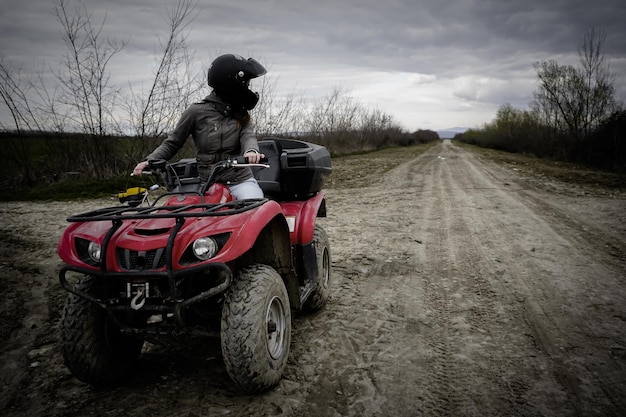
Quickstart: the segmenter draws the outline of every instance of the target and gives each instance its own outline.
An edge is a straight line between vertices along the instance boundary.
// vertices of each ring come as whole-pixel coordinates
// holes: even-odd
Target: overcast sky
[[[364,105],[375,107],[391,115],[407,130],[477,127],[493,119],[499,106],[507,102],[518,108],[527,108],[536,87],[535,62],[553,59],[562,64],[577,63],[576,48],[585,32],[591,27],[606,31],[605,55],[617,77],[615,84],[619,100],[626,101],[626,0],[280,0],[199,0],[196,17],[189,27],[188,42],[203,72],[218,54],[231,52],[260,59],[276,81],[276,93],[288,95],[296,92],[310,98],[323,97],[336,88],[343,88]],[[121,86],[142,78],[149,80],[159,37],[167,37],[168,26],[164,18],[170,0],[82,0],[97,24],[107,15],[102,36],[129,41],[123,54],[116,55],[111,65],[113,81]],[[4,0],[5,6],[0,9],[0,58],[27,70],[43,64],[58,65],[66,51],[61,35],[61,27],[53,13],[55,0],[25,0],[9,3]]]

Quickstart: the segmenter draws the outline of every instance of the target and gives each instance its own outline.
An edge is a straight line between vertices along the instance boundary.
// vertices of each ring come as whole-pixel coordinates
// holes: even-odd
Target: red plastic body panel
[[[99,268],[85,263],[81,260],[76,252],[74,242],[74,238],[81,238],[94,241],[97,243],[102,244],[104,237],[111,226],[111,222],[107,221],[94,221],[96,222],[76,223],[71,223],[65,230],[59,239],[57,249],[57,253],[66,264],[82,266],[94,270],[98,270]]]
[[[178,270],[213,262],[227,263],[241,256],[253,246],[264,227],[277,216],[283,216],[283,208],[275,201],[269,200],[262,205],[240,213],[221,216],[189,217],[184,220],[184,224],[177,233],[172,251],[172,270]],[[123,220],[121,226],[113,233],[107,246],[106,261],[106,270],[110,272],[125,272],[119,267],[116,253],[117,247],[139,252],[165,248],[170,238],[170,232],[176,224],[176,218],[152,218]],[[84,221],[70,224],[60,238],[57,251],[62,260],[68,264],[98,271],[100,267],[88,265],[79,258],[74,240],[77,237],[103,244],[106,236],[113,226],[113,221]],[[179,262],[185,250],[198,238],[217,235],[229,233],[230,237],[217,256],[207,261],[195,263],[191,265],[181,265]],[[205,202],[216,203],[233,200],[226,187],[218,184],[210,188]],[[192,195],[171,196],[164,205],[169,206],[199,204],[201,200],[200,196]],[[303,201],[293,207],[294,215],[310,216],[312,209]],[[192,209],[185,212],[198,211],[202,209]]]
[[[308,244],[312,242],[313,238],[317,215],[324,200],[324,192],[320,191],[310,199],[302,201],[294,201],[282,202],[281,206],[290,228],[290,232],[291,244]]]

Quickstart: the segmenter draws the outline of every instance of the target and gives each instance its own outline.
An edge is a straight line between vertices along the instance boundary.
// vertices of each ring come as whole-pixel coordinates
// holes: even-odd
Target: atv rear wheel
[[[226,294],[222,313],[221,332],[221,342],[222,352],[227,372],[238,387],[249,393],[256,393],[264,391],[276,385],[281,378],[288,359],[291,331],[291,311],[287,292],[281,276],[270,266],[260,264],[251,266],[241,271]]]
[[[322,227],[316,225],[314,231],[314,243],[317,261],[316,267],[318,276],[316,286],[303,306],[303,311],[310,313],[320,310],[325,305],[328,300],[330,295],[331,275],[331,269],[330,246],[327,234]]]
[[[85,299],[73,294],[69,294],[66,300],[61,319],[60,328],[61,346],[65,364],[75,377],[94,386],[104,386],[113,383],[126,373],[139,356],[143,345],[143,340],[123,335],[108,316],[104,309]],[[76,284],[76,289],[87,294],[97,297],[98,281],[94,276],[85,276]]]

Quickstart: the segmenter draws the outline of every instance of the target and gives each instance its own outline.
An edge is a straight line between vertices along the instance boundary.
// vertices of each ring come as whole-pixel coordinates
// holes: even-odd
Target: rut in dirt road
[[[507,177],[511,174],[479,158],[447,141],[389,174],[379,186],[330,193],[328,226],[334,248],[340,248],[333,261],[339,286],[329,307],[332,316],[328,357],[321,358],[337,373],[313,390],[307,400],[326,399],[315,411],[327,415],[566,415],[618,415],[625,407],[624,347],[626,314],[623,260],[602,252],[606,249],[588,240],[594,231],[571,227],[577,223],[550,204],[548,196],[532,195]]]

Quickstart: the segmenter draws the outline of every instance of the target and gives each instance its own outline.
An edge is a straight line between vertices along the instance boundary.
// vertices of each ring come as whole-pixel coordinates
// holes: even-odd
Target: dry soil
[[[73,378],[63,365],[57,342],[58,321],[65,294],[57,282],[59,263],[54,247],[69,215],[114,203],[109,199],[74,202],[0,203],[0,264],[1,318],[0,413],[4,416],[215,416],[618,416],[626,411],[626,194],[592,186],[577,186],[532,172],[528,167],[497,163],[445,140],[424,153],[386,172],[368,170],[368,158],[339,159],[327,195],[328,217],[320,220],[331,240],[334,291],[327,306],[316,315],[295,317],[290,358],[283,380],[271,392],[256,396],[241,394],[227,377],[217,342],[204,340],[178,348],[147,347],[132,375],[116,387],[97,391]]]

